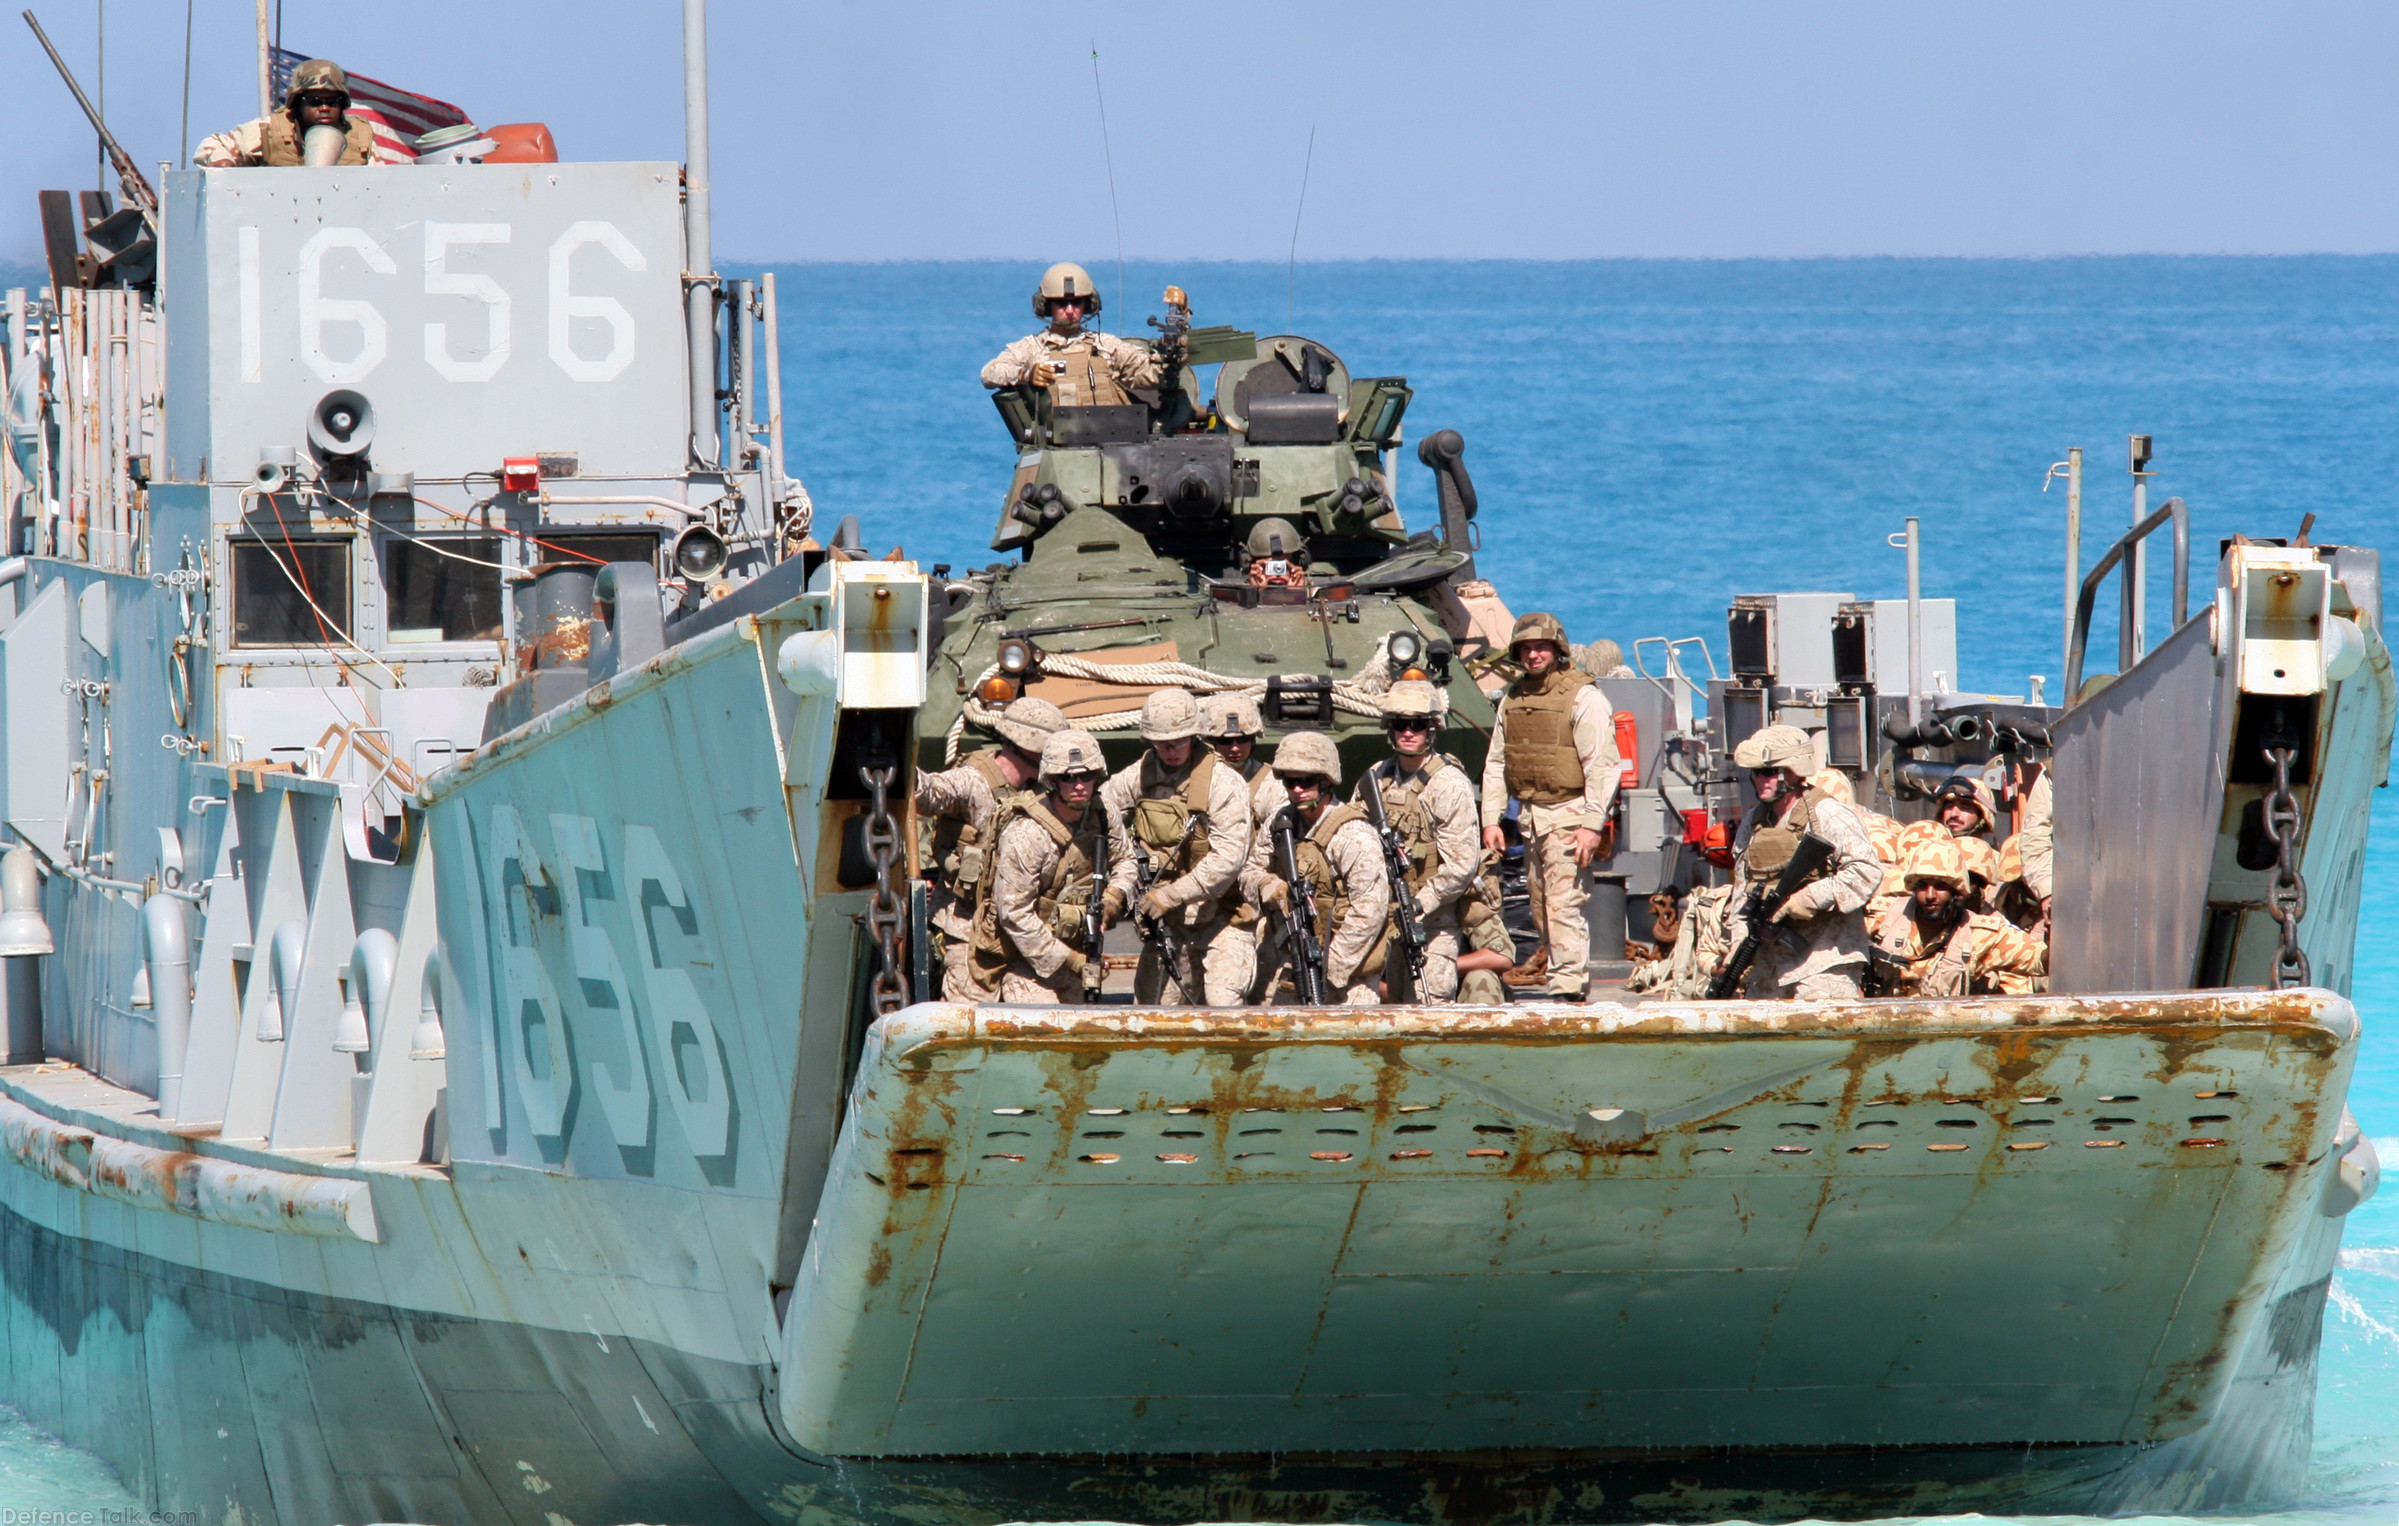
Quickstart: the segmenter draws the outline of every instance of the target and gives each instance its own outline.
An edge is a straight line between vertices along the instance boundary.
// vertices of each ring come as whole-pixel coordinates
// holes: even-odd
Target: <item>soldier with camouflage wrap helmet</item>
[[[1024,695],[1010,702],[994,724],[1000,745],[970,754],[957,767],[918,776],[914,800],[919,819],[931,826],[926,855],[930,921],[943,937],[943,996],[954,1001],[978,999],[967,970],[967,953],[975,907],[975,888],[981,881],[997,812],[1037,780],[1042,750],[1051,735],[1065,728],[1065,716],[1048,701]]]
[[[1106,333],[1083,329],[1083,321],[1101,311],[1101,298],[1086,269],[1069,262],[1052,265],[1039,281],[1032,301],[1035,315],[1048,321],[1048,328],[1010,344],[981,371],[982,384],[993,389],[1020,385],[1049,392],[1055,407],[1124,406],[1133,403],[1132,390],[1158,387],[1164,376],[1163,359],[1150,348]]]
[[[1153,690],[1141,708],[1140,731],[1149,746],[1137,761],[1110,778],[1100,794],[1118,849],[1130,864],[1136,852],[1146,854],[1154,880],[1141,902],[1144,916],[1170,921],[1189,967],[1169,971],[1160,947],[1146,944],[1136,981],[1137,1001],[1236,1006],[1246,1000],[1256,972],[1255,919],[1240,902],[1236,886],[1252,831],[1250,784],[1200,741],[1200,709],[1191,694],[1177,687]]]
[[[1405,680],[1393,684],[1382,700],[1383,719],[1393,754],[1368,769],[1380,785],[1387,817],[1403,842],[1409,866],[1406,884],[1427,937],[1425,965],[1417,998],[1429,1002],[1448,1002],[1459,994],[1462,914],[1478,893],[1482,857],[1476,792],[1462,763],[1436,749],[1443,706],[1439,692],[1429,681]],[[1364,804],[1366,786],[1362,780],[1352,799]]]
[[[1284,922],[1299,913],[1300,898],[1285,877],[1276,835],[1277,823],[1288,817],[1295,833],[1299,872],[1309,883],[1317,913],[1316,938],[1324,950],[1329,1000],[1335,1005],[1378,1005],[1380,997],[1377,983],[1393,944],[1390,927],[1391,892],[1380,840],[1361,806],[1332,804],[1342,777],[1338,752],[1332,740],[1321,732],[1306,730],[1289,733],[1278,746],[1272,765],[1288,791],[1291,802],[1258,832],[1241,873],[1243,895]],[[1269,971],[1268,992],[1280,985],[1282,971]]]
[[[348,114],[350,98],[346,73],[329,59],[311,59],[296,67],[290,79],[282,111],[205,138],[192,155],[195,167],[220,168],[251,166],[297,167],[307,163],[306,134],[311,127],[333,127],[342,133],[340,156],[323,162],[345,166],[383,163],[378,157],[371,123]]]
[[[1097,991],[1101,951],[1087,946],[1085,913],[1108,824],[1093,802],[1107,769],[1099,744],[1089,733],[1069,728],[1050,734],[1043,747],[1039,768],[1040,790],[1021,793],[998,811],[995,849],[986,862],[976,900],[970,969],[977,998],[1007,1003],[1070,1004],[1088,1001]],[[1131,864],[1112,855],[1103,894],[1103,920],[1113,922],[1123,911],[1131,885]]]
[[[1912,847],[1902,867],[1908,900],[1887,913],[1875,931],[1875,966],[1881,995],[1939,998],[2028,994],[2038,988],[2046,973],[2046,946],[2001,917],[1971,907],[1971,874],[1962,839],[1943,838],[1925,840]]]
[[[1603,847],[1603,831],[1610,823],[1621,770],[1611,707],[1591,676],[1567,665],[1571,649],[1555,616],[1535,611],[1516,621],[1509,650],[1522,675],[1504,692],[1489,742],[1481,788],[1484,847],[1493,854],[1507,851],[1500,823],[1512,796],[1520,802],[1527,885],[1548,949],[1548,1000],[1586,1000],[1589,932],[1583,909],[1589,897],[1591,870]]]
[[[1778,879],[1803,835],[1812,834],[1832,844],[1832,860],[1775,912],[1773,934],[1763,940],[1747,978],[1749,996],[1839,1000],[1859,997],[1868,954],[1863,910],[1882,882],[1882,866],[1855,807],[1808,785],[1805,777],[1816,768],[1814,745],[1804,730],[1776,724],[1756,733],[1735,747],[1734,766],[1750,773],[1759,802],[1747,818],[1747,841],[1740,860],[1741,891],[1734,904],[1746,904],[1748,887]],[[1745,926],[1734,933],[1734,942],[1747,935]]]

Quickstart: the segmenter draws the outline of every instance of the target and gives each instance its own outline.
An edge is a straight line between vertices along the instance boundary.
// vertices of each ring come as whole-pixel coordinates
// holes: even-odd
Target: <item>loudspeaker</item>
[[[313,408],[309,423],[309,440],[320,457],[352,458],[365,456],[375,434],[375,416],[371,403],[360,393],[347,389],[338,389],[326,394]]]

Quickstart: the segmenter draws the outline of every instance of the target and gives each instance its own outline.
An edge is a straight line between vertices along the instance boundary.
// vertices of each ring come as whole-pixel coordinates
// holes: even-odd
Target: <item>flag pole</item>
[[[272,63],[270,34],[269,0],[256,0],[256,23],[258,58],[259,115],[262,120],[271,115],[274,107],[272,96]]]

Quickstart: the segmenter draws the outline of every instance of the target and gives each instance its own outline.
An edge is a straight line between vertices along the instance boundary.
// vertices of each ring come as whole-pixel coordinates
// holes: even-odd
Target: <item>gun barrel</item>
[[[32,11],[28,8],[22,15],[99,137],[128,194],[146,212],[155,214],[158,206],[156,193],[106,126]]]

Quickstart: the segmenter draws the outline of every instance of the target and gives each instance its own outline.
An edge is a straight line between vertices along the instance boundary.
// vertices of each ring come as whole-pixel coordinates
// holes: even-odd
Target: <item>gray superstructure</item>
[[[0,815],[34,904],[0,906],[13,1062],[0,1070],[0,1399],[115,1464],[157,1508],[260,1523],[1372,1518],[1457,1522],[2197,1510],[2288,1498],[2305,1470],[2318,1327],[2344,1215],[2375,1189],[2374,1155],[2342,1110],[2359,1028],[2347,992],[2367,815],[2398,713],[2371,551],[2237,544],[2167,641],[2071,709],[1919,693],[1894,676],[1893,610],[1829,594],[1736,600],[1726,676],[1606,680],[1639,729],[1620,866],[1635,893],[1690,868],[1684,813],[1727,808],[1729,747],[1773,717],[1810,727],[1874,800],[1909,802],[1933,776],[2032,748],[2056,771],[2062,924],[2056,995],[1943,1001],[1229,1010],[961,1005],[927,995],[910,770],[948,754],[1018,644],[1107,734],[1159,682],[1264,692],[1271,731],[1322,723],[1359,747],[1396,672],[1439,664],[1461,750],[1490,713],[1470,669],[1497,598],[1462,554],[1474,501],[1452,437],[1433,436],[1441,528],[1412,538],[1397,509],[1399,379],[1353,380],[1290,335],[1238,341],[1289,373],[1279,439],[1196,420],[1008,418],[1021,455],[999,537],[1021,562],[946,584],[828,537],[782,464],[772,289],[714,280],[672,163],[189,171],[164,183],[156,291],[70,284],[8,298],[10,559],[0,563]],[[1237,524],[1303,502],[1334,572],[1296,600],[1245,594],[1225,561]],[[1162,519],[1132,501],[1139,474],[1199,462],[1224,489]],[[2286,872],[2306,888],[2287,944],[2269,909]]]

